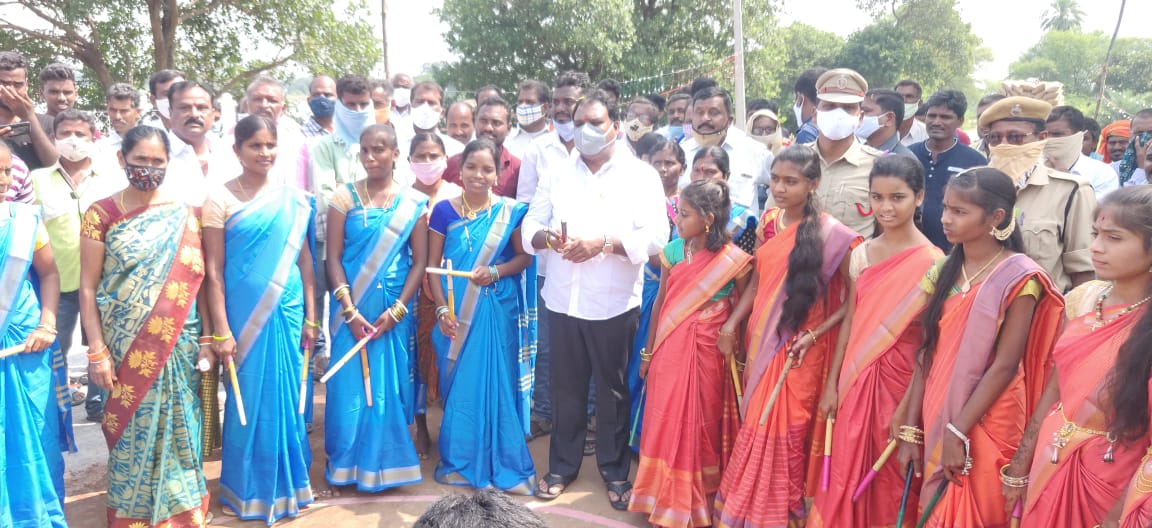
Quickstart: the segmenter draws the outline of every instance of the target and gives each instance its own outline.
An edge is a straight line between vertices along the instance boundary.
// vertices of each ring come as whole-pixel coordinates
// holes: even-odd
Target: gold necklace
[[[1097,300],[1095,307],[1095,321],[1092,325],[1091,330],[1094,331],[1111,323],[1116,321],[1152,300],[1152,296],[1148,296],[1141,300],[1122,309],[1120,313],[1110,320],[1104,320],[1103,305],[1107,297],[1111,292],[1115,284],[1110,284],[1100,295]]]
[[[490,209],[492,202],[492,195],[489,191],[486,202],[482,207],[472,208],[463,194],[461,194],[462,209],[465,217],[470,220],[474,220],[479,212],[485,209]]]
[[[368,209],[376,207],[370,190],[368,186],[368,179],[363,180],[364,186],[364,192],[363,196],[354,182],[353,189],[357,196],[361,200],[363,207],[363,221],[364,227],[367,227],[367,219]],[[390,190],[390,186],[385,187],[385,206],[390,200],[388,190]]]
[[[253,197],[244,187],[242,183],[242,176],[240,176],[235,179],[240,191],[244,194],[245,202],[251,201]]]
[[[973,281],[981,276],[1002,253],[1005,247],[1001,246],[1000,250],[982,267],[981,267],[970,279],[966,271],[966,266],[962,263],[961,273],[962,271],[963,282],[960,288],[962,294],[966,296],[970,289]]]

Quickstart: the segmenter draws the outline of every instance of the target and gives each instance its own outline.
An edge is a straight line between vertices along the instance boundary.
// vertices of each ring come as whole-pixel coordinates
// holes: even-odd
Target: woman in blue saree
[[[470,142],[461,155],[463,196],[436,204],[429,221],[429,262],[439,264],[442,258],[451,261],[454,268],[471,271],[473,278],[443,277],[429,282],[437,307],[438,328],[433,334],[440,376],[440,391],[445,407],[439,438],[440,461],[434,476],[441,483],[485,488],[492,487],[518,494],[532,495],[535,469],[525,441],[529,427],[535,351],[536,271],[528,268],[533,260],[521,249],[519,228],[528,206],[490,193],[497,177],[498,148],[486,138]],[[452,301],[446,294],[447,280],[452,280]]]
[[[747,253],[753,254],[757,246],[756,234],[758,223],[758,219],[754,211],[747,205],[733,202],[727,227],[729,232],[732,236],[732,242]],[[698,150],[693,159],[691,169],[691,181],[711,178],[728,181],[731,174],[730,165],[730,159],[727,151],[720,147],[706,147]]]
[[[207,291],[213,323],[213,339],[218,357],[235,366],[240,394],[228,383],[223,429],[220,494],[225,513],[233,513],[246,520],[262,520],[269,524],[285,516],[294,517],[313,500],[308,474],[311,457],[303,414],[298,414],[300,377],[303,366],[303,349],[312,347],[319,327],[313,304],[313,267],[308,235],[312,211],[311,200],[303,191],[269,182],[268,173],[276,159],[276,126],[266,117],[248,116],[236,125],[234,150],[243,169],[242,175],[210,191],[203,210],[205,260],[207,265]]]
[[[649,262],[643,267],[643,281],[642,301],[638,327],[627,369],[628,380],[631,400],[629,444],[634,452],[639,453],[645,398],[644,381],[639,375],[639,369],[642,362],[640,353],[647,345],[651,315],[659,290],[662,266],[659,254],[649,257]],[[666,207],[669,220],[669,240],[675,239],[678,235],[674,226],[679,199],[679,179],[686,167],[685,152],[676,142],[658,135],[648,152],[641,153],[641,157],[654,167],[660,176],[666,199]]]
[[[0,202],[0,299],[0,448],[0,527],[65,527],[63,475],[64,464],[59,441],[60,425],[53,371],[56,311],[59,294],[59,279],[48,238],[37,208],[12,202]],[[11,186],[11,151],[0,141],[0,196]],[[39,292],[33,284],[39,281]]]
[[[109,449],[107,511],[109,528],[174,527],[202,527],[209,503],[201,460],[201,414],[196,363],[213,361],[210,328],[202,328],[205,304],[197,300],[204,274],[200,224],[196,210],[157,191],[164,179],[169,155],[168,137],[162,130],[142,125],[125,133],[119,156],[130,186],[90,206],[81,224],[81,258],[80,315],[89,343],[89,374],[94,383],[110,393],[105,403],[104,434]]]
[[[425,212],[428,196],[393,181],[393,165],[398,154],[396,134],[390,126],[376,124],[365,129],[360,136],[360,161],[367,175],[362,181],[342,185],[333,194],[328,209],[328,274],[333,288],[332,351],[336,361],[367,335],[375,334],[355,359],[345,364],[328,382],[325,421],[326,478],[331,486],[356,486],[360,491],[374,492],[422,481],[418,456],[408,429],[414,418],[416,403],[414,383],[416,322],[414,302],[426,265],[427,218]]]

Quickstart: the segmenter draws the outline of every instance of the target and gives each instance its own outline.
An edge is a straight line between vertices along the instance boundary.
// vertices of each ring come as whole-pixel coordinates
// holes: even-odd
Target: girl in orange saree
[[[1092,257],[1098,280],[1084,284],[1067,294],[1068,323],[1053,353],[1055,369],[1012,463],[1003,469],[1004,490],[1009,506],[1024,498],[1022,527],[1072,526],[1117,526],[1126,491],[1149,445],[1148,423],[1149,339],[1152,323],[1146,304],[1152,290],[1152,191],[1146,187],[1127,187],[1109,194],[1100,205],[1095,219]],[[1133,526],[1147,527],[1152,509],[1131,515]],[[1144,481],[1136,480],[1140,488],[1149,489],[1147,475]]]
[[[903,416],[904,397],[911,382],[916,353],[923,342],[919,317],[927,299],[918,283],[942,253],[919,230],[914,220],[924,195],[924,172],[921,163],[907,156],[888,156],[877,159],[870,175],[870,208],[883,233],[854,249],[850,257],[849,303],[820,403],[821,414],[835,417],[828,490],[817,489],[808,527],[890,527],[896,524],[905,475],[894,459],[882,466],[859,501],[852,501],[853,493],[896,433],[890,431],[894,416]],[[916,520],[906,518],[908,527]]]
[[[739,325],[752,314],[747,329],[749,346],[744,381],[743,421],[715,500],[714,526],[754,528],[784,526],[806,517],[804,498],[808,458],[818,398],[826,375],[828,352],[846,308],[843,299],[849,251],[861,241],[859,235],[815,207],[815,191],[820,181],[820,162],[813,148],[796,146],[782,150],[771,166],[771,191],[777,207],[766,212],[760,224],[764,243],[755,253],[756,267],[749,284],[719,334],[718,347],[727,354],[735,352]]]
[[[717,333],[731,311],[729,297],[735,285],[745,286],[752,257],[733,244],[725,226],[731,205],[727,184],[719,180],[695,181],[681,192],[676,223],[680,238],[669,243],[662,252],[661,286],[655,302],[646,349],[641,351],[640,376],[646,380],[647,405],[643,416],[645,433],[640,440],[640,459],[629,510],[649,514],[648,522],[661,527],[710,527],[712,500],[719,485],[721,468],[721,423],[724,389],[729,370],[727,359],[716,346]]]
[[[948,258],[930,269],[921,287],[931,296],[924,314],[925,341],[913,380],[905,425],[918,426],[923,418],[923,465],[919,445],[904,443],[901,448],[900,468],[912,461],[924,480],[919,500],[926,527],[1007,527],[1010,510],[1000,489],[999,471],[1019,446],[1029,413],[1036,407],[1051,365],[1051,351],[1062,321],[1063,300],[1042,268],[1019,251],[1022,246],[1013,211],[1017,191],[1010,177],[995,168],[977,168],[955,175],[945,190],[942,222],[945,234],[954,247]]]

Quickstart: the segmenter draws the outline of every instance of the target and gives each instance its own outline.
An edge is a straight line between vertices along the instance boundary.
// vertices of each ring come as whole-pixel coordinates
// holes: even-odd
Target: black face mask
[[[141,191],[151,191],[155,189],[163,182],[166,172],[166,168],[134,165],[127,165],[125,168],[125,174],[131,186]]]

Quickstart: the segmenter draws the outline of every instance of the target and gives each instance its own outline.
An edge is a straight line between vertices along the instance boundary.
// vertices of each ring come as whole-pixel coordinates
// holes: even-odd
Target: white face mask
[[[802,117],[803,108],[801,104],[794,104],[793,110],[796,121],[797,126],[801,125],[805,122]]]
[[[166,119],[171,119],[170,110],[170,101],[167,99],[157,99],[156,102],[155,108],[161,116]]]
[[[904,120],[907,121],[913,119],[918,111],[920,106],[918,103],[908,103],[904,105]]]
[[[428,104],[426,103],[412,108],[411,112],[412,122],[415,127],[422,130],[432,130],[436,128],[440,120],[440,113],[438,112]]]
[[[849,138],[853,134],[860,124],[860,120],[859,116],[850,114],[845,110],[840,107],[830,111],[818,111],[816,117],[816,125],[822,135],[834,141]]]
[[[855,133],[860,140],[865,141],[872,135],[878,131],[881,127],[879,120],[879,116],[869,116],[865,115]]]
[[[1047,165],[1059,171],[1067,172],[1079,159],[1082,153],[1084,131],[1069,136],[1056,138],[1050,137],[1047,139],[1044,151],[1044,157]]]
[[[88,138],[82,138],[75,136],[55,140],[55,144],[60,156],[71,162],[78,162],[90,158],[95,149],[95,144]]]
[[[608,140],[608,132],[604,131],[590,123],[587,123],[578,130],[574,137],[576,149],[583,155],[588,156],[593,156],[600,153],[611,144],[612,140]]]
[[[408,88],[395,88],[393,93],[392,100],[399,109],[407,106],[411,103],[411,90]]]
[[[557,133],[562,140],[566,142],[573,139],[575,131],[574,121],[570,121],[562,123],[554,121],[554,125]]]

